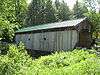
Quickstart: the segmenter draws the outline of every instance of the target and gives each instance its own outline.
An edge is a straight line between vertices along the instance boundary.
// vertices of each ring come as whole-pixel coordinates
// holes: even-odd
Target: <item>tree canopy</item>
[[[51,0],[32,0],[32,1],[29,6],[28,9],[28,10],[26,18],[25,24],[29,26],[42,24],[47,23],[53,22],[56,21],[55,13],[55,9],[54,8]]]
[[[85,17],[84,14],[85,13],[89,12],[88,11],[88,10],[84,3],[79,3],[81,2],[76,1],[76,5],[75,3],[73,10],[74,18],[84,18]]]
[[[57,15],[59,20],[61,21],[70,20],[71,11],[70,10],[68,6],[66,5],[68,4],[63,1],[64,2],[60,2],[56,0],[55,5],[56,5]]]
[[[26,0],[0,0],[0,34],[1,34],[0,38],[4,39],[9,42],[10,41],[12,41],[14,34],[14,30],[15,30],[19,27],[23,25],[23,23],[25,16],[27,8]]]
[[[88,19],[91,23],[91,33],[93,37],[94,38],[98,38],[98,34],[100,33],[100,14],[98,13],[93,12],[89,12],[85,14]]]
[[[23,21],[24,16],[25,18],[25,13],[27,12],[25,12],[27,8],[26,0],[0,0],[0,11],[1,9],[0,13],[1,15],[0,16],[6,20],[10,21],[10,23],[14,23],[18,22],[20,24],[24,24],[22,23]]]
[[[63,2],[59,2],[59,0],[56,0],[54,4],[52,1],[53,0],[32,0],[31,4],[29,5],[27,14],[25,22],[26,26],[30,26],[42,24],[47,23],[52,23],[58,21],[63,21],[71,19],[70,18],[70,14],[71,16],[70,12],[71,14],[69,7],[67,6],[67,2],[66,4],[63,0]]]

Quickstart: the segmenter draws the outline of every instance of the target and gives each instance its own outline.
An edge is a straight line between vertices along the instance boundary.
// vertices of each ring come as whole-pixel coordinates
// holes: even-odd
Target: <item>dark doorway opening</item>
[[[79,34],[79,46],[85,48],[90,48],[91,44],[91,37],[90,33],[88,29],[84,29],[80,31]]]

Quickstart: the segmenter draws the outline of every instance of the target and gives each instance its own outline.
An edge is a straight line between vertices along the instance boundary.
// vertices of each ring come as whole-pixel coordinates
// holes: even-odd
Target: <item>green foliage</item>
[[[71,12],[68,6],[67,7],[67,2],[66,4],[63,0],[63,2],[58,2],[60,1],[56,0],[55,4],[56,8],[58,21],[60,20],[61,21],[65,21],[70,19],[71,13]]]
[[[24,18],[26,11],[27,7],[26,0],[19,0],[21,1],[17,0],[0,0],[0,16],[4,19],[10,22],[11,23],[16,23],[14,24],[18,23],[16,24],[22,24],[23,20],[25,17]],[[18,2],[19,2],[19,3],[18,4]]]
[[[96,6],[98,5],[96,4],[100,2],[97,0],[82,0],[84,1],[86,6],[92,11],[96,11],[97,7]]]
[[[14,37],[14,33],[16,33],[14,31],[20,27],[20,26],[24,24],[23,23],[25,16],[27,7],[26,0],[0,0],[0,38],[6,41],[7,42],[12,42]]]
[[[8,50],[8,45],[6,44],[2,44],[0,41],[0,55],[6,55]]]
[[[99,38],[98,37],[100,30],[100,13],[90,12],[86,13],[85,15],[91,23],[91,33],[95,38]]]
[[[100,57],[93,53],[88,52],[90,51],[79,50],[75,50],[71,52],[70,51],[68,52],[59,52],[59,53],[57,52],[54,54],[46,56],[43,56],[38,59],[32,60],[27,53],[24,48],[23,44],[21,43],[20,42],[19,46],[13,45],[9,45],[9,49],[7,53],[7,55],[1,55],[0,58],[0,75],[100,75]]]
[[[87,51],[81,50],[75,50],[71,52],[65,52],[57,53],[49,56],[38,58],[40,59],[35,60],[33,67],[33,74],[29,74],[32,75],[95,75],[93,74],[98,75],[100,74],[100,64],[99,66],[100,62],[100,58],[98,58],[95,54],[91,54]]]
[[[14,28],[18,27],[17,26],[13,24],[12,24],[8,21],[1,18],[0,19],[0,38],[1,38],[7,42],[11,42],[13,40],[14,34]]]
[[[59,0],[56,0],[54,4],[52,1],[53,0],[32,0],[32,1],[29,6],[28,8],[27,17],[26,15],[25,25],[27,26],[40,25],[38,24],[52,23],[58,21],[62,21],[69,20],[71,17],[71,12],[68,6],[67,7],[67,2],[66,4],[63,0],[63,2],[59,2]]]
[[[76,19],[80,18],[84,18],[85,17],[84,14],[85,13],[89,12],[88,11],[87,7],[83,4],[85,3],[79,3],[81,2],[76,1],[76,5],[75,3],[73,10],[74,18],[78,18]]]
[[[33,25],[37,25],[41,24],[48,23],[56,21],[55,13],[55,9],[54,8],[51,0],[32,0],[32,1],[29,6],[28,9],[28,10],[25,23],[26,27],[28,24],[29,26]]]
[[[29,66],[30,68],[30,66],[33,61],[32,60],[27,54],[25,50],[23,45],[19,44],[21,45],[17,47],[16,45],[9,45],[9,49],[7,53],[7,55],[1,55],[0,58],[0,75],[22,75],[21,72],[22,71],[26,70],[26,68],[27,70]]]
[[[56,10],[54,8],[51,0],[47,0],[45,6],[46,4],[45,9],[45,22],[48,23],[52,23],[56,21],[56,17],[55,12]]]
[[[15,8],[14,13],[15,11],[15,18],[16,16],[15,21],[17,22],[21,25],[24,25],[24,21],[26,16],[27,9],[27,5],[26,0],[15,0]]]

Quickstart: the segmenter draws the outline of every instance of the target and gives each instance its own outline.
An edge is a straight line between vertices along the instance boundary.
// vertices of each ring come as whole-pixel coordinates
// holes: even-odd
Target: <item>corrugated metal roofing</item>
[[[60,22],[53,23],[40,25],[36,26],[29,27],[20,29],[15,32],[18,33],[26,32],[39,30],[50,29],[57,28],[66,27],[70,27],[75,26],[87,18],[82,18],[84,19],[71,20]]]

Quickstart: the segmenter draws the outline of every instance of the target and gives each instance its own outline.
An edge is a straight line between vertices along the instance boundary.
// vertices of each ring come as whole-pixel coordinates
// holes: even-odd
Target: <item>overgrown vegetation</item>
[[[15,25],[6,20],[5,20],[2,18],[0,18],[0,37],[1,39],[0,40],[8,42],[12,42],[13,41],[14,33],[15,35],[14,29],[18,28],[17,27],[17,25]]]
[[[92,11],[85,14],[86,15],[88,20],[90,21],[91,27],[91,31],[90,31],[92,35],[92,37],[98,39],[99,38],[100,28],[100,13],[97,13]]]
[[[24,27],[26,23],[26,25],[31,26],[40,24],[49,23],[57,21],[63,21],[71,19],[79,18],[83,18],[85,16],[82,14],[87,13],[86,15],[92,24],[92,27],[91,34],[97,38],[100,33],[100,10],[99,13],[96,13],[95,4],[95,0],[83,0],[86,1],[88,5],[86,7],[84,3],[77,2],[76,0],[76,3],[73,10],[70,10],[66,3],[64,1],[60,2],[59,0],[55,0],[55,3],[54,3],[50,0],[32,0],[32,1],[28,7],[27,9],[27,5],[26,0],[0,0],[0,40],[8,42],[13,42],[13,41],[15,30],[19,29],[20,27]],[[54,54],[46,56],[41,57],[38,59],[32,60],[32,59],[27,53],[23,45],[23,44],[20,43],[19,46],[11,44],[9,45],[8,43],[7,47],[1,44],[0,45],[0,75],[100,75],[100,56],[94,53],[90,53],[89,50],[81,50],[77,49],[71,52],[57,52]],[[90,8],[92,12],[91,12],[86,8],[88,7]],[[100,4],[100,1],[98,0],[97,0],[99,4]],[[26,13],[27,11],[27,15],[26,17]]]
[[[27,7],[26,0],[0,0],[0,41],[2,39],[4,41],[8,42],[12,42],[14,37],[15,30],[16,30],[21,27],[23,26],[23,22],[26,15],[26,11]]]
[[[46,56],[43,56],[38,59],[32,60],[31,56],[30,58],[29,56],[25,50],[23,45],[21,43],[19,46],[13,45],[9,45],[9,50],[8,50],[6,55],[0,55],[0,75],[100,75],[100,57],[98,56],[94,53],[90,53],[89,50],[83,50],[75,49],[74,51],[70,52],[59,52],[59,53],[57,52],[54,54]]]
[[[21,74],[19,73],[25,70],[24,69],[26,70],[29,66],[30,67],[32,62],[33,62],[31,58],[29,56],[24,48],[24,46],[20,43],[18,47],[15,45],[9,45],[9,48],[6,55],[0,55],[0,75],[23,75]]]

